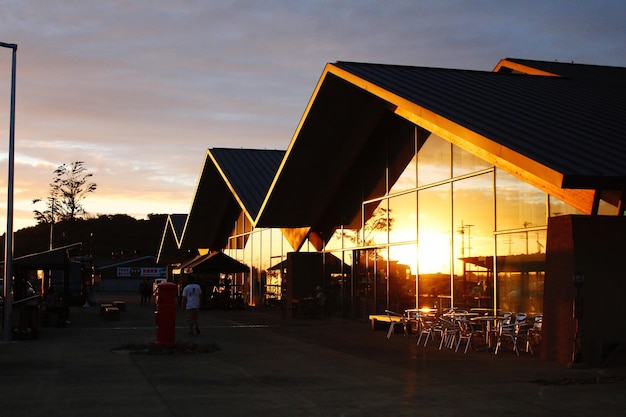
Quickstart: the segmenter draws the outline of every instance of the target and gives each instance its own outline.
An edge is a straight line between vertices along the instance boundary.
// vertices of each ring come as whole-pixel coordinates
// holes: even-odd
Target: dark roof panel
[[[71,252],[80,249],[82,245],[81,241],[76,243],[45,251],[14,258],[12,262],[16,269],[26,269],[30,268],[35,269],[64,269],[69,261]],[[4,262],[0,262],[0,264],[4,264]]]
[[[164,231],[162,236],[158,254],[157,257],[157,262],[160,264],[165,264],[173,262],[178,262],[179,247],[187,218],[187,214],[169,214],[164,227]]]
[[[187,218],[187,214],[172,214],[168,216],[168,217],[176,239],[179,241],[182,235]]]
[[[253,222],[257,215],[284,155],[285,151],[267,150],[212,148],[208,150],[179,247],[184,251],[200,248],[221,249],[226,243],[236,220],[244,210]]]
[[[622,93],[610,93],[581,81],[568,78],[486,72],[338,62],[336,66],[407,100],[419,105],[564,175],[567,185],[574,188],[589,188],[590,182],[599,181],[598,189],[606,185],[626,187],[626,142],[623,138],[626,131],[626,99]]]
[[[182,237],[179,243],[179,247],[183,252],[192,251],[198,248],[222,248],[225,243],[232,226],[227,223],[237,218],[242,209],[227,186],[208,150],[205,159],[185,226]]]
[[[338,197],[342,198],[342,182],[359,174],[352,171],[352,167],[359,161],[373,131],[391,108],[389,104],[365,90],[357,88],[334,74],[329,73],[323,78],[321,87],[317,91],[297,131],[282,165],[256,224],[258,226],[305,227],[312,226],[327,207],[338,204]],[[358,187],[350,191],[359,195],[362,190]]]
[[[226,178],[227,182],[231,185],[234,192],[250,215],[252,219],[256,219],[263,202],[286,151],[276,150],[238,149],[214,148],[209,151]]]
[[[506,58],[503,62],[505,67],[507,61],[527,67],[541,70],[559,76],[573,79],[584,83],[595,88],[621,93],[626,90],[626,68],[620,67],[592,65],[573,63],[542,61],[513,58]]]

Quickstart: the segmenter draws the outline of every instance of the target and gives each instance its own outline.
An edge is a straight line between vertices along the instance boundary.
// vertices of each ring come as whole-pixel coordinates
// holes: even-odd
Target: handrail
[[[18,300],[13,302],[13,306],[35,300],[41,301],[41,295],[37,294],[35,295]]]

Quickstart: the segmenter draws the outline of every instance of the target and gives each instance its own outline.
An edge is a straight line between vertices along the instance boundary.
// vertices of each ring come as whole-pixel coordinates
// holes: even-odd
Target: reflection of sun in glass
[[[434,233],[427,230],[422,230],[419,235],[418,250],[419,274],[442,273],[450,273],[450,236],[446,234]]]
[[[417,256],[416,245],[406,245],[394,246],[390,247],[390,259],[398,262],[398,264],[404,265],[408,266],[410,270],[409,275],[413,275],[416,274],[417,268]]]

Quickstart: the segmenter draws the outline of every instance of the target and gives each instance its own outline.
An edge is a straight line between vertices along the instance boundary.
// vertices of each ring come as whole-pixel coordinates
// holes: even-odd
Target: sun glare
[[[450,273],[450,235],[441,234],[424,231],[420,233],[418,253],[419,271],[420,274],[444,273]]]

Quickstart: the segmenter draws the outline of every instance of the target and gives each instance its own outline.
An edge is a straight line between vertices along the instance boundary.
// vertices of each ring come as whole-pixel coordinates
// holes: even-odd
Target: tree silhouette
[[[377,207],[374,211],[369,219],[365,223],[363,228],[359,230],[354,230],[344,229],[344,237],[355,244],[357,246],[371,246],[375,244],[374,238],[373,237],[374,233],[380,232],[384,232],[392,230],[395,219],[391,215],[391,210],[383,207]]]
[[[82,218],[86,213],[81,203],[88,195],[96,190],[97,184],[89,181],[93,174],[87,173],[87,169],[84,166],[84,161],[75,161],[68,165],[63,164],[56,168],[54,172],[54,178],[50,185],[50,194],[46,200],[46,209],[41,211],[39,210],[33,210],[36,219],[39,224],[48,223],[52,224],[56,222],[66,220],[73,221],[78,218]],[[44,201],[41,197],[33,200],[33,204]]]

